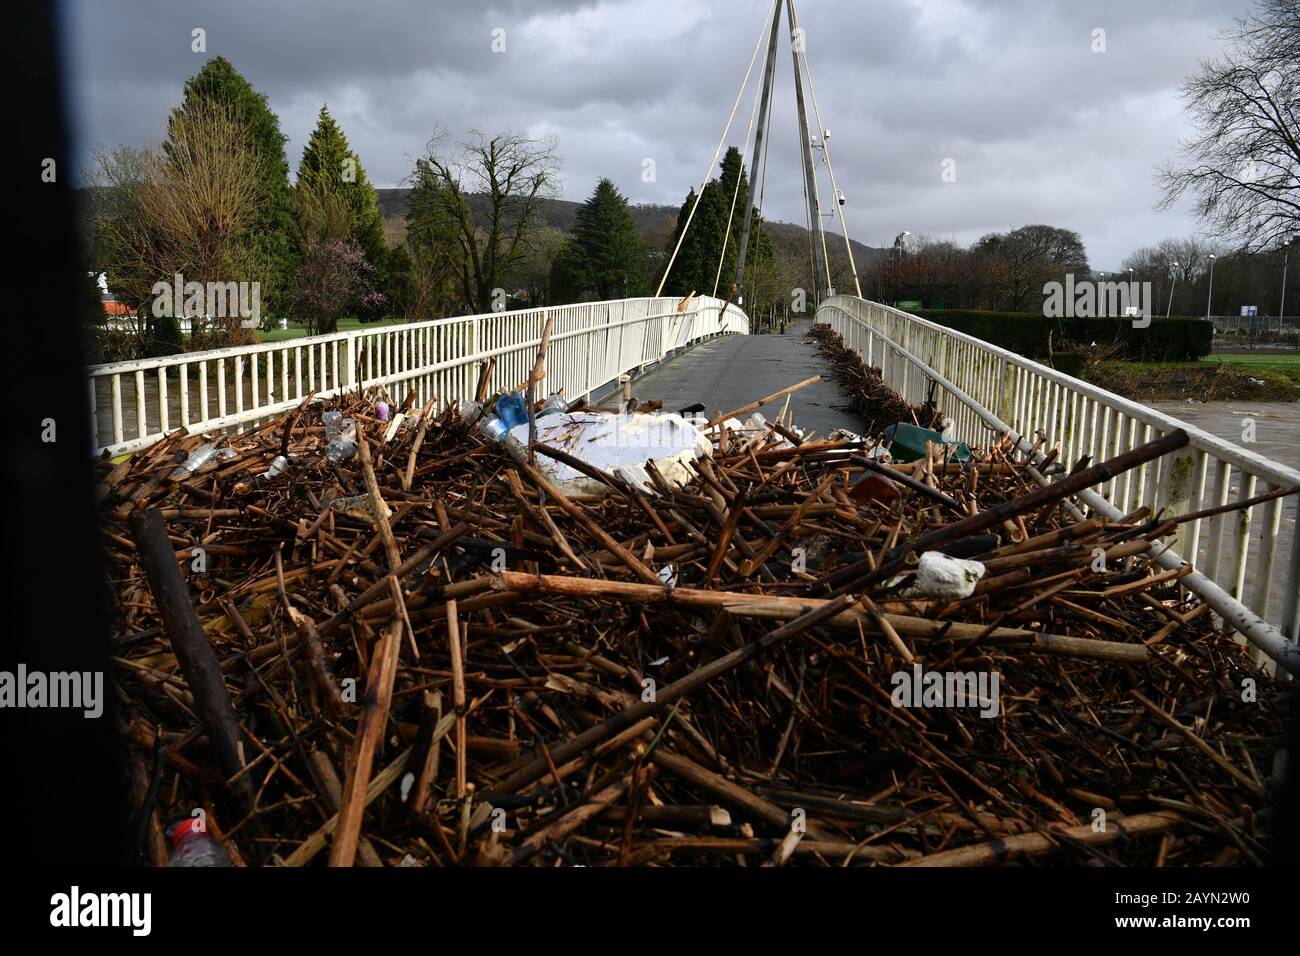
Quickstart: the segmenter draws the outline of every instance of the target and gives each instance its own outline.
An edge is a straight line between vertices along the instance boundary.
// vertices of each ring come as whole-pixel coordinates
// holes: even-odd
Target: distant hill
[[[669,241],[677,221],[678,207],[666,205],[644,204],[630,206],[634,220],[643,239],[652,249],[662,249]],[[410,190],[403,188],[377,189],[378,203],[390,241],[404,234],[404,219],[407,211]],[[800,225],[767,220],[763,225],[779,253],[802,259],[807,253],[807,229]],[[568,233],[573,226],[579,202],[561,199],[546,199],[541,206],[544,224]],[[860,272],[886,254],[888,250],[873,247],[851,240],[855,260]],[[834,243],[831,254],[833,264],[843,253],[843,240],[837,233],[833,238],[828,232],[827,243]]]

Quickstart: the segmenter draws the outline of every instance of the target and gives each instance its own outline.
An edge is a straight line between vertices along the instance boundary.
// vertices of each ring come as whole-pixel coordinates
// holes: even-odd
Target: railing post
[[[1296,519],[1293,523],[1293,531],[1290,550],[1289,565],[1284,592],[1283,623],[1283,633],[1291,642],[1300,642],[1300,502],[1295,502]]]
[[[354,332],[349,332],[346,341],[346,358],[348,366],[346,379],[348,390],[354,389],[357,385],[356,376],[357,359],[356,346],[356,336],[360,333]]]

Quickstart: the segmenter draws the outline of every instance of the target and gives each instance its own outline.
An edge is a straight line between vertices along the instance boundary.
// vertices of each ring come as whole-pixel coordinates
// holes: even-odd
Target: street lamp
[[[1177,279],[1177,271],[1180,266],[1179,262],[1175,261],[1172,263],[1171,280],[1171,286],[1166,315],[1167,319],[1171,314],[1172,300]]]
[[[1294,235],[1285,246],[1284,266],[1282,280],[1281,300],[1279,310],[1279,328],[1285,319],[1286,282],[1290,251],[1292,247],[1300,243],[1300,235]]]
[[[1209,279],[1209,286],[1207,296],[1206,320],[1211,319],[1213,279],[1213,274],[1216,257],[1213,253],[1208,256],[1210,264]]]
[[[896,308],[898,303],[897,298],[899,283],[899,276],[902,254],[905,247],[905,238],[911,235],[910,231],[904,230],[897,235],[894,241],[893,271],[894,275],[893,304]]]

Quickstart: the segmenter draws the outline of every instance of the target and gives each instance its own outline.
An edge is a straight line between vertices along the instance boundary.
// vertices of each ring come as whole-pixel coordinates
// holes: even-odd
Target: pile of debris
[[[888,426],[901,421],[911,421],[913,425],[928,429],[940,429],[943,415],[931,400],[916,408],[906,402],[884,382],[880,369],[865,365],[859,353],[845,346],[841,336],[827,324],[819,323],[811,327],[809,334],[817,343],[840,388],[849,399],[847,408],[863,418],[865,435],[881,435]]]
[[[1146,552],[1178,529],[1143,510],[1114,523],[1077,513],[1068,496],[1099,468],[1110,474],[1168,451],[1178,434],[1043,488],[1005,442],[956,462],[943,444],[910,462],[893,461],[879,443],[802,435],[783,425],[720,415],[691,454],[669,441],[672,475],[648,457],[639,474],[593,464],[580,432],[607,412],[554,408],[533,424],[540,439],[531,446],[501,407],[435,410],[354,394],[328,403],[311,403],[245,434],[215,439],[176,433],[117,465],[103,463],[100,498],[114,599],[116,680],[128,745],[139,861],[166,864],[168,829],[197,811],[237,865],[706,865],[991,864],[1005,859],[1169,865],[1258,863],[1265,858],[1274,758],[1289,707],[1288,694]],[[877,421],[916,421],[894,399]]]

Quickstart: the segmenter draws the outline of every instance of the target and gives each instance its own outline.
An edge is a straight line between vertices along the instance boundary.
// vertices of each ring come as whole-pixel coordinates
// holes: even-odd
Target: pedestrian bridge
[[[784,336],[748,336],[749,320],[740,308],[708,296],[641,298],[451,318],[92,367],[88,370],[97,452],[114,456],[142,449],[179,427],[196,432],[250,429],[311,397],[330,397],[351,389],[381,388],[399,402],[414,389],[418,405],[433,400],[440,406],[472,398],[483,364],[495,358],[494,390],[520,388],[530,373],[548,320],[552,324],[542,390],[574,398],[601,394],[631,374],[640,400],[663,398],[670,410],[678,396],[724,411],[799,381],[818,360],[797,326]],[[1188,445],[1080,495],[1082,511],[1116,520],[1144,506],[1168,515],[1187,515],[1300,485],[1299,472],[1166,415],[969,336],[890,307],[851,296],[832,296],[821,303],[815,320],[830,324],[894,389],[916,405],[932,397],[951,420],[949,431],[964,442],[986,446],[1008,432],[1039,481],[1049,480],[1031,468],[1053,447],[1068,470],[1085,457],[1097,462],[1181,428],[1189,435]],[[1190,520],[1180,527],[1175,546],[1157,559],[1172,571],[1193,555],[1197,569],[1180,580],[1258,648],[1293,672],[1300,671],[1300,549],[1294,493],[1238,510]],[[795,402],[795,423],[826,433],[845,424],[828,382]]]

